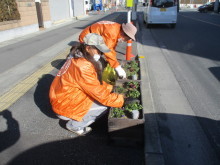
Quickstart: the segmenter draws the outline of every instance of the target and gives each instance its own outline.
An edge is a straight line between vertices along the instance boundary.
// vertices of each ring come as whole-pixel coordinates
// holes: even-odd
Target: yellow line
[[[219,27],[220,27],[220,25],[209,22],[201,20],[201,19],[192,18],[187,16],[185,16],[181,14],[180,13],[181,16],[194,20],[198,21],[209,24]]]
[[[67,54],[69,53],[69,48],[66,48],[65,50],[60,53],[48,63],[41,68],[25,79],[16,85],[9,91],[0,97],[0,112],[4,111],[5,110],[11,106],[13,104],[30,89],[37,83],[44,73],[45,74],[46,74],[52,71],[54,68],[55,67],[51,66],[51,62],[56,60],[59,59],[65,59]],[[58,64],[60,63],[55,63]]]

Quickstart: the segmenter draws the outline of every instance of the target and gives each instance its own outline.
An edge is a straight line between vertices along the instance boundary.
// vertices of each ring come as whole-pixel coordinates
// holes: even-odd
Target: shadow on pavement
[[[70,46],[75,46],[80,45],[80,42],[76,41],[72,41],[67,44]]]
[[[26,164],[30,165],[37,164],[44,165],[53,164],[68,165],[66,164],[81,165],[120,165],[124,164],[129,165],[144,165],[144,145],[140,147],[125,147],[109,144],[107,120],[105,116],[92,125],[93,131],[92,133],[85,136],[79,136],[75,138],[67,137],[64,139],[40,144],[42,145],[35,146],[21,153],[9,161],[8,165],[19,164]],[[171,165],[200,164],[211,164],[215,165],[219,164],[219,146],[216,145],[217,142],[219,145],[219,135],[216,131],[216,142],[213,141],[212,137],[208,135],[206,136],[201,135],[201,131],[206,131],[200,129],[200,126],[192,126],[192,124],[198,121],[201,123],[219,127],[220,123],[219,121],[211,120],[207,118],[185,115],[162,113],[155,114],[145,114],[145,120],[150,127],[155,127],[149,123],[156,116],[158,119],[158,123],[161,143],[163,147],[163,151],[159,155],[164,154],[165,164]],[[152,155],[152,161],[158,153],[157,149],[154,153],[154,150],[146,148],[146,153],[148,154],[148,158]],[[211,146],[207,148],[200,144],[203,144],[203,140],[212,142],[211,143],[216,150],[214,151]],[[146,138],[145,143],[152,143],[156,137]],[[172,124],[172,127],[168,127],[167,123]],[[118,131],[124,132],[125,128]],[[208,153],[210,155],[204,155]]]
[[[53,67],[59,70],[60,70],[61,66],[62,67],[66,60],[64,59],[59,59],[52,61],[51,64]]]
[[[2,132],[0,132],[0,152],[1,152],[11,146],[17,142],[20,137],[20,133],[18,121],[13,118],[12,114],[9,110],[5,110],[2,112],[0,112],[0,116],[4,116],[2,117],[6,120],[7,126],[7,130],[6,130]]]
[[[53,113],[51,105],[49,99],[49,90],[52,82],[54,78],[54,76],[50,74],[44,74],[41,79],[39,79],[34,95],[34,100],[36,104],[43,113],[47,116],[51,118],[57,118],[55,114],[56,113]]]
[[[107,122],[107,118],[106,120],[107,114],[92,125],[93,131],[86,136],[79,136],[75,138],[56,141],[40,145],[32,148],[21,153],[16,157],[8,163],[8,165],[19,164],[23,164],[34,165],[32,164],[49,165],[56,164],[65,165],[69,164],[74,165],[120,165],[124,164],[129,165],[143,165],[144,159],[144,153],[143,148],[133,147],[124,147],[109,145],[108,141]]]
[[[218,81],[220,81],[220,67],[212,67],[208,69],[210,70],[210,72],[215,76]]]

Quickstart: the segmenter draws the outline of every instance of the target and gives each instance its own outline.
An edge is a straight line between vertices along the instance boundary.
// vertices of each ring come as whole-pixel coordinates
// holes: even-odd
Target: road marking
[[[220,27],[220,25],[209,22],[201,20],[201,19],[192,18],[187,16],[185,16],[181,14],[178,15],[180,15],[187,18],[198,21],[209,24],[219,27]]]
[[[48,63],[41,68],[25,79],[16,85],[9,91],[0,97],[0,112],[1,112],[7,109],[13,104],[29,90],[37,83],[44,73],[45,74],[46,74],[52,71],[54,68],[51,64],[51,62],[60,59],[65,59],[67,55],[69,52],[69,48],[66,48]],[[54,65],[58,65],[60,63],[58,62]]]

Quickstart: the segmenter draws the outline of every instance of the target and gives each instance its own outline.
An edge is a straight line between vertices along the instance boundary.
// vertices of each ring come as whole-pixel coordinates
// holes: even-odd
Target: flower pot
[[[132,80],[138,80],[138,78],[137,74],[133,75],[132,76]]]
[[[132,110],[131,114],[132,112],[132,119],[138,119],[139,117],[139,110]]]

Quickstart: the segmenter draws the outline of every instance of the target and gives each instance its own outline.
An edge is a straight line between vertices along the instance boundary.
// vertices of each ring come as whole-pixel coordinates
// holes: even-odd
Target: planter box
[[[140,115],[138,119],[124,118],[115,118],[111,117],[112,109],[111,107],[110,110],[108,118],[108,126],[109,140],[114,144],[125,146],[135,146],[140,145],[142,146],[144,142],[144,119],[143,110],[144,109],[140,110]],[[116,86],[121,86],[126,82],[127,82],[132,80],[119,80],[117,81],[116,82]],[[140,97],[135,99],[136,100],[141,103],[141,95]],[[141,81],[138,81],[137,79],[137,81],[141,83]]]
[[[112,118],[111,115],[111,108],[110,111],[108,119],[108,127],[109,139],[113,144],[125,146],[137,146],[141,145],[142,146],[144,142],[144,123],[143,112],[144,111],[140,110],[140,115],[139,119],[121,118]]]

